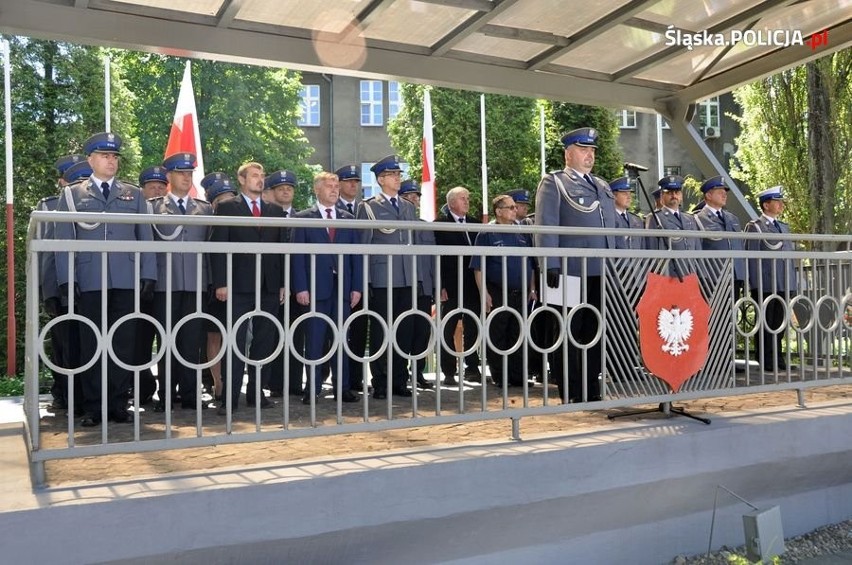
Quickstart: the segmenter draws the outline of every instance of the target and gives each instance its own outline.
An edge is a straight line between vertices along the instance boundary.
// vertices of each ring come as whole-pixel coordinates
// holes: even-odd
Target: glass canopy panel
[[[644,19],[667,26],[671,24],[678,28],[693,31],[702,31],[718,23],[736,15],[760,3],[763,0],[706,0],[686,2],[682,0],[662,0],[637,15],[638,18]]]
[[[129,4],[137,6],[148,7],[208,16],[213,16],[217,15],[223,3],[223,0],[183,0],[179,2],[175,2],[175,0],[113,0],[118,4]]]
[[[244,0],[235,19],[252,22],[313,30],[321,30],[333,33],[342,33],[358,13],[362,10],[369,0],[354,0],[346,2],[335,2],[335,8],[329,8],[329,3],[312,0]]]
[[[490,20],[490,24],[547,32],[562,36],[569,37],[610,13],[627,2],[607,0],[595,2],[567,2],[563,0],[521,0]]]
[[[619,25],[559,57],[554,60],[553,64],[567,67],[582,68],[609,74],[615,73],[637,61],[665,49],[664,38],[662,34],[627,26]]]
[[[423,46],[431,46],[475,14],[476,10],[471,10],[407,0],[394,2],[385,9],[378,18],[373,19],[362,33],[365,38]]]
[[[694,82],[726,47],[697,47],[690,51],[684,50],[683,54],[677,56],[651,68],[647,71],[635,76],[636,78],[677,85],[688,86]]]
[[[464,39],[453,50],[526,62],[548,49],[549,45],[502,38],[489,37],[482,34],[474,34]]]

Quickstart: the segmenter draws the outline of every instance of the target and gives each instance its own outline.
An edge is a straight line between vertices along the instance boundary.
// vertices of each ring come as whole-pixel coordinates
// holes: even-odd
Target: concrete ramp
[[[717,415],[709,427],[684,418],[618,422],[604,429],[553,437],[527,438],[523,441],[439,447],[366,456],[151,478],[146,480],[79,485],[18,493],[3,504],[0,527],[4,559],[11,563],[63,562],[185,563],[664,563],[675,555],[706,552],[717,485],[721,484],[761,508],[780,504],[785,537],[852,517],[852,404],[837,401],[805,409],[792,408]],[[751,509],[722,490],[715,522],[713,546],[743,544],[742,515]],[[20,437],[7,435],[2,438],[6,458],[11,439],[24,451]]]

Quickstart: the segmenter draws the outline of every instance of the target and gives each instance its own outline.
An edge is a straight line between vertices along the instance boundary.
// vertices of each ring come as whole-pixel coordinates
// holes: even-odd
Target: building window
[[[388,81],[388,121],[393,119],[399,114],[403,104],[400,89],[400,83],[396,81]]]
[[[363,196],[364,199],[369,198],[378,194],[382,191],[379,186],[374,174],[370,169],[376,163],[372,162],[363,162],[361,165],[361,181]],[[400,162],[400,166],[402,170],[402,176],[403,180],[409,178],[408,173],[411,166],[405,162]]]
[[[361,119],[360,124],[363,126],[383,126],[383,110],[382,106],[383,102],[382,82],[373,80],[361,80],[360,85]]]
[[[636,122],[636,113],[635,111],[623,109],[616,111],[616,117],[620,129],[634,129],[637,127]]]
[[[670,166],[664,166],[664,176],[675,175],[680,176],[681,174],[681,166],[674,166],[668,165]]]
[[[300,92],[300,106],[302,114],[298,122],[298,126],[320,126],[320,89],[319,85],[304,85]]]
[[[699,111],[699,124],[702,129],[707,127],[719,129],[720,127],[720,118],[719,97],[713,97],[699,103],[698,107]]]

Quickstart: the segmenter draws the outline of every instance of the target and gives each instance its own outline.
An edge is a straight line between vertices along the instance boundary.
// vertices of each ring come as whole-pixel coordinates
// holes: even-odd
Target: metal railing
[[[516,438],[521,417],[780,390],[797,390],[850,382],[852,367],[852,256],[848,253],[813,252],[689,251],[611,249],[425,246],[413,244],[419,231],[466,231],[470,225],[350,220],[322,224],[357,230],[404,230],[409,245],[258,243],[247,249],[239,243],[159,241],[76,241],[40,239],[42,223],[73,221],[170,225],[317,227],[316,219],[245,218],[34,212],[27,243],[26,431],[36,476],[43,480],[45,461],[106,454],[139,452],[508,418]],[[109,293],[100,291],[102,318],[93,321],[76,312],[80,299],[70,284],[65,291],[66,312],[49,319],[43,310],[38,288],[45,255],[69,253],[67,280],[75,281],[75,255],[97,253],[105,266],[113,253],[131,253],[139,282],[141,257],[149,253],[194,255],[200,265],[217,253],[226,257],[228,287],[245,274],[233,270],[234,255],[253,255],[258,272],[265,254],[279,254],[284,264],[284,288],[291,289],[295,255],[304,257],[313,272],[321,256],[334,255],[336,303],[344,304],[345,255],[364,262],[359,281],[351,282],[364,290],[361,307],[350,314],[340,307],[334,315],[319,314],[315,300],[301,313],[290,312],[295,303],[285,298],[278,312],[263,312],[261,277],[255,277],[255,306],[238,318],[225,301],[225,316],[212,316],[205,307],[211,296],[201,269],[195,274],[195,310],[178,320],[145,315],[138,282],[132,292],[132,312],[110,322],[107,315]],[[701,369],[676,393],[644,368],[639,345],[636,307],[648,272],[667,273],[671,260],[681,260],[699,275],[701,291],[711,308],[709,352]],[[583,271],[594,261],[603,261],[600,308],[585,302],[591,279],[580,277],[580,304],[574,307],[528,300],[530,288],[544,289],[540,278],[522,278],[518,307],[441,309],[442,286],[463,295],[462,277],[448,281],[440,266],[448,257],[460,271],[469,267],[470,254],[498,261],[501,281],[491,287],[505,306],[509,301],[508,266],[514,258],[558,257],[565,271],[568,258],[581,258]],[[230,366],[235,355],[243,359],[255,385],[245,394],[256,401],[253,410],[226,411],[173,409],[170,401],[161,415],[140,404],[140,373],[163,360],[166,398],[172,394],[172,358],[194,371],[197,408],[201,408],[205,372],[218,361]],[[556,383],[568,390],[568,375],[553,366],[553,353],[560,349],[564,356],[571,344],[579,347],[584,367],[598,345],[601,357],[600,400],[589,397],[589,381],[583,378],[578,402],[562,403]],[[383,317],[375,311],[370,285],[390,286],[394,271],[410,268],[409,281],[420,281],[431,263],[435,271],[431,302],[437,307],[417,309],[423,285],[412,284],[403,290],[408,307],[402,315]],[[77,324],[77,330],[94,332],[98,346],[92,357],[72,367],[56,366],[47,345],[58,324]],[[211,359],[189,362],[176,345],[180,329],[192,320],[203,319],[223,336],[221,348]],[[795,268],[796,290],[754,287],[747,272],[742,295],[731,265],[735,259],[751,260],[750,269],[777,268],[765,259],[781,260]],[[156,327],[158,350],[140,364],[116,356],[114,339],[121,325],[143,323]],[[75,415],[75,380],[99,378],[101,427],[81,428]],[[39,378],[46,369],[67,377],[68,410],[47,418],[39,402]],[[131,424],[110,422],[107,395],[115,366],[132,374],[132,394],[128,388]],[[274,328],[273,348],[258,359],[237,342],[237,329],[243,324]],[[319,318],[328,326],[328,340],[320,358],[310,358],[292,337]],[[261,409],[264,366],[278,362],[285,376],[282,400],[270,409]],[[475,331],[475,344],[462,352],[443,338],[447,324],[459,312]],[[582,228],[476,225],[476,231],[507,234],[583,234]],[[569,322],[580,308],[590,308],[599,322],[592,342],[579,343]],[[356,402],[347,403],[333,390],[340,389],[344,362],[364,371]],[[411,375],[418,360],[425,360],[433,389],[419,389],[413,376],[408,380],[411,396],[400,394],[394,370]],[[753,357],[756,349],[766,351],[768,338],[782,335],[782,365],[764,369]],[[418,332],[428,332],[425,349],[415,350],[397,340],[403,326],[417,321]],[[311,374],[334,362],[337,381],[319,391],[311,390]],[[773,234],[773,239],[810,243],[848,241],[849,237]],[[479,354],[481,382],[464,381],[464,357]],[[349,347],[354,331],[363,331],[364,319],[370,327],[368,348],[363,355]],[[783,302],[783,326],[767,327],[765,314],[773,301]],[[508,357],[521,353],[523,378],[510,387]],[[291,379],[304,380],[310,403],[287,395]],[[440,375],[451,355],[460,385],[444,386]],[[388,263],[385,281],[370,281],[369,262],[378,260]],[[494,344],[492,326],[504,324],[510,316],[513,335]],[[617,236],[659,237],[661,232],[614,229],[601,232]],[[765,239],[762,234],[713,233],[714,237],[748,240]],[[174,275],[168,261],[164,295],[168,313]],[[386,366],[384,383],[367,378],[382,360]],[[287,371],[293,356],[305,366],[304,374],[292,375]],[[370,385],[387,390],[387,399],[373,399]],[[705,238],[704,232],[680,232],[685,237]],[[316,295],[318,276],[312,276],[309,293]],[[101,273],[102,288],[108,287],[106,268]],[[488,359],[501,369],[490,375]],[[543,338],[542,327],[559,330]],[[484,305],[486,287],[476,290]],[[393,311],[389,292],[384,310]],[[529,371],[538,366],[538,381]]]

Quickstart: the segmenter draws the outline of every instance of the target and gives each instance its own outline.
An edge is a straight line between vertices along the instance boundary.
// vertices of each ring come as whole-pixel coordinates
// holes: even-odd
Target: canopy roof
[[[0,32],[196,57],[431,84],[600,105],[658,111],[671,118],[676,109],[760,77],[852,45],[852,0],[603,0],[592,2],[553,0],[0,0]],[[696,46],[670,45],[679,36],[708,33],[711,40],[725,41],[749,29],[749,44]],[[823,45],[782,45],[786,40],[807,39],[827,29]]]

